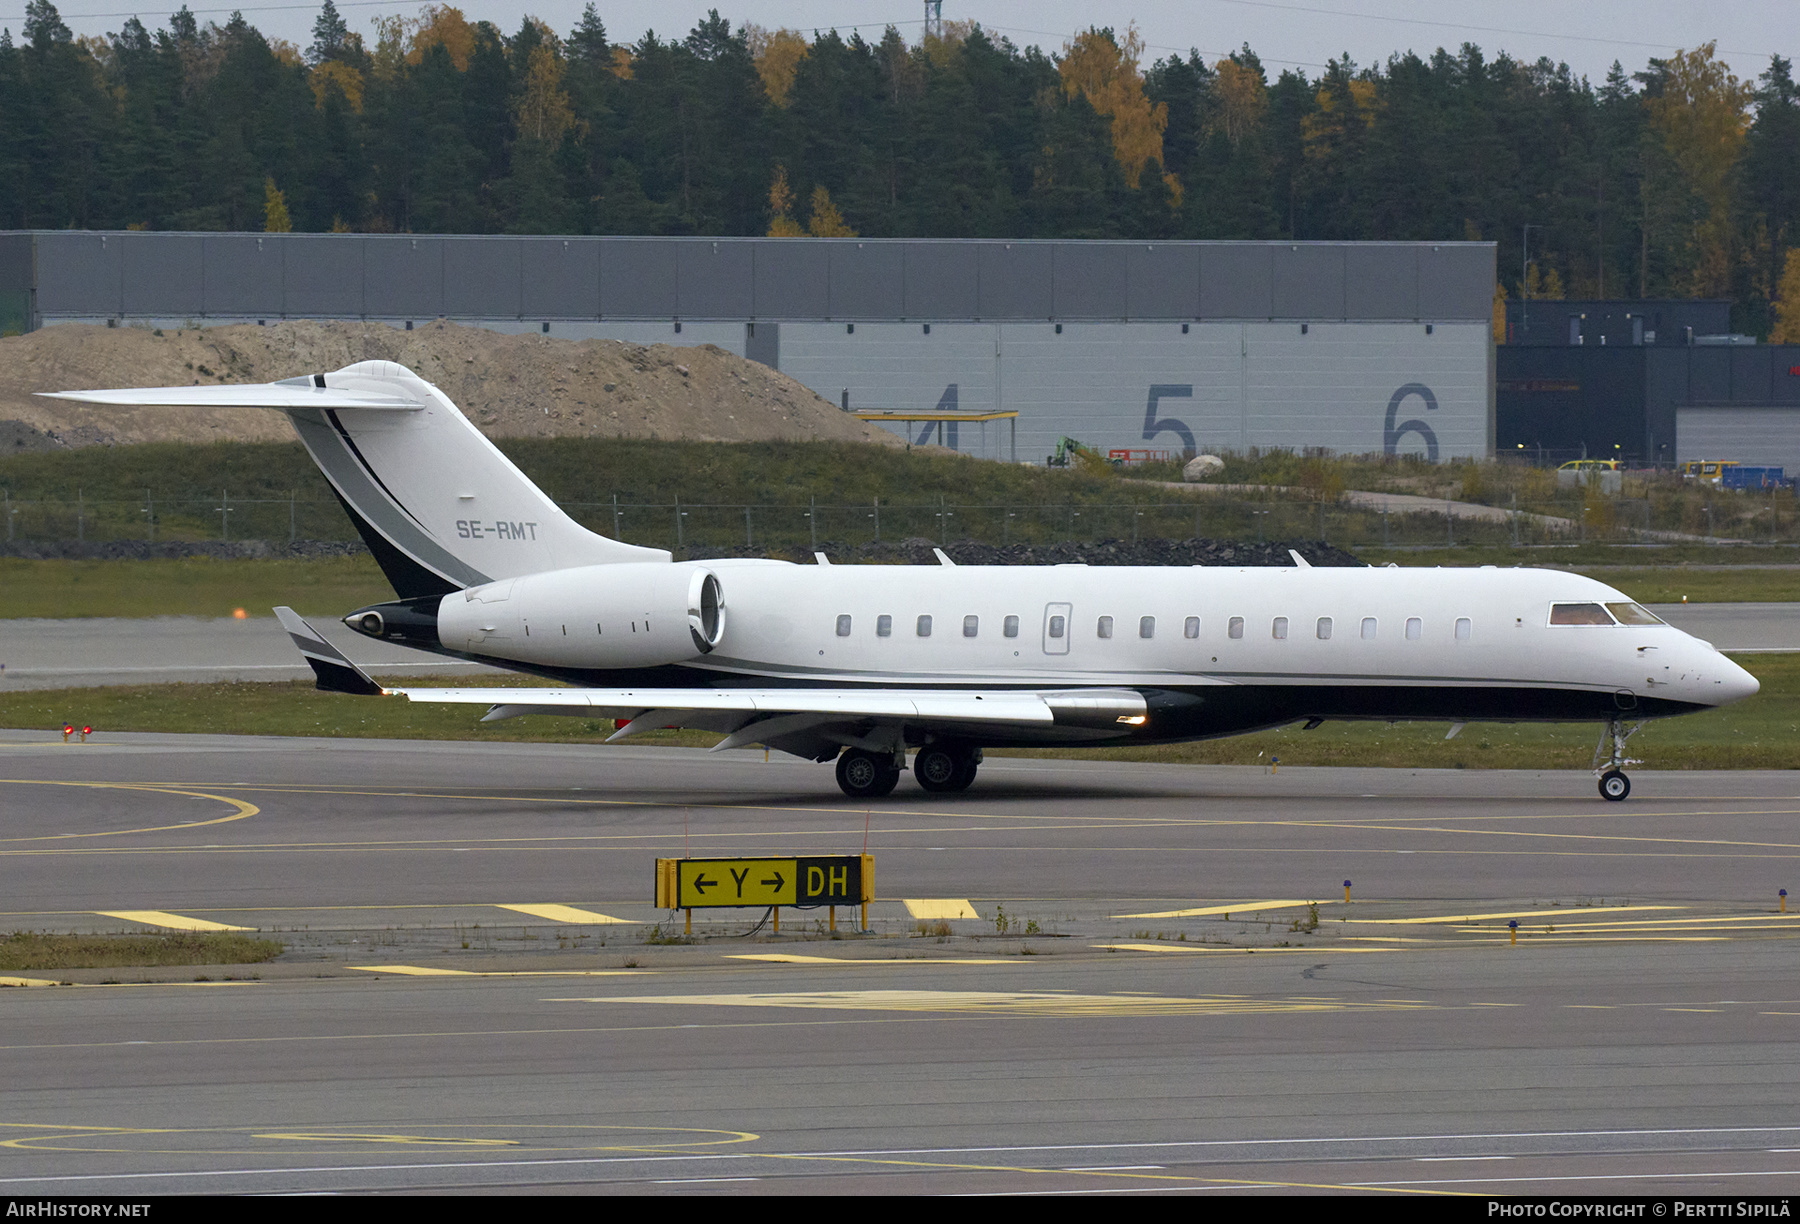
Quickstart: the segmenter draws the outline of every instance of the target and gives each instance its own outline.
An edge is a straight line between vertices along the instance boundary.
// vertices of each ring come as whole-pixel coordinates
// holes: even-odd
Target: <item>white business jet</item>
[[[486,721],[542,713],[619,719],[615,740],[673,725],[721,733],[717,750],[758,745],[835,765],[838,784],[851,797],[881,797],[895,788],[912,748],[915,779],[928,792],[958,792],[972,784],[985,747],[1105,746],[1193,740],[1336,719],[1469,721],[1599,721],[1604,727],[1594,764],[1606,800],[1627,797],[1625,742],[1642,720],[1711,708],[1754,695],[1759,682],[1708,644],[1669,626],[1611,587],[1577,575],[1534,569],[1312,568],[1296,553],[1294,568],[954,566],[839,566],[739,559],[674,562],[670,553],[611,540],[577,525],[490,443],[440,390],[398,364],[373,361],[274,384],[61,392],[61,398],[113,405],[261,406],[285,411],[399,596],[343,618],[359,634],[556,680],[568,687],[383,689],[289,609],[276,610],[325,690],[487,706]]]

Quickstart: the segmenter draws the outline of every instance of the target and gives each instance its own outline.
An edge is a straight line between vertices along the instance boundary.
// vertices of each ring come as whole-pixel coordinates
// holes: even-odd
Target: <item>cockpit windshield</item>
[[[1595,603],[1556,603],[1551,606],[1550,625],[1605,625],[1644,626],[1664,624],[1661,620],[1642,606],[1634,602],[1610,602],[1605,604]]]
[[[1597,625],[1610,626],[1614,624],[1613,619],[1600,603],[1556,603],[1551,606],[1550,625]]]

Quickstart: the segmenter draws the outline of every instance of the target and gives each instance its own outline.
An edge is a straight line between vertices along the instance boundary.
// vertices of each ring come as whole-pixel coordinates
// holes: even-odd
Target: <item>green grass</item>
[[[242,607],[251,616],[268,616],[273,606],[286,603],[306,615],[340,615],[369,604],[390,600],[395,596],[370,556],[234,561],[204,559],[121,561],[0,559],[0,619],[35,617],[141,617],[171,615],[226,617]]]
[[[102,742],[109,732],[136,731],[599,744],[613,731],[607,720],[565,717],[528,717],[483,725],[479,706],[437,706],[323,693],[297,682],[119,687],[0,694],[0,727],[41,729],[52,736],[65,720],[92,724]],[[1311,733],[1293,728],[1195,744],[1079,751],[1028,751],[1017,755],[1187,763],[1341,765],[1394,767],[1568,769],[1589,767],[1598,724],[1470,724],[1455,740],[1445,741],[1445,723],[1328,723]],[[1629,745],[1652,769],[1800,768],[1800,655],[1749,655],[1740,659],[1764,684],[1758,696],[1721,710],[1651,722]],[[656,732],[629,743],[710,746],[719,737],[702,732]],[[411,683],[471,685],[473,680],[419,678]],[[516,677],[502,683],[534,684]]]
[[[0,939],[0,971],[39,971],[64,969],[260,963],[276,958],[285,948],[280,942],[236,933],[165,933],[117,935],[64,935],[17,931]]]

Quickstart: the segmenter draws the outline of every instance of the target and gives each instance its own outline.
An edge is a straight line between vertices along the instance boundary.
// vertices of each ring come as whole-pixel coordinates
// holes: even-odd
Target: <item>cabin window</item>
[[[1049,621],[1049,637],[1053,639],[1061,639],[1065,636],[1066,625],[1065,618],[1060,615],[1053,615]]]
[[[1329,617],[1322,617],[1317,620],[1316,635],[1319,640],[1330,640],[1332,636],[1333,620]]]
[[[1230,617],[1228,624],[1228,637],[1232,639],[1242,639],[1244,635],[1245,621],[1241,616]]]
[[[1467,641],[1471,639],[1472,623],[1469,618],[1458,618],[1455,623],[1455,638],[1459,641]]]
[[[1666,623],[1638,603],[1626,603],[1608,603],[1604,605],[1623,626],[1642,626]]]
[[[1361,636],[1363,640],[1375,640],[1377,636],[1377,619],[1372,617],[1364,617],[1361,622]]]
[[[966,615],[963,620],[962,633],[965,638],[974,638],[978,636],[979,620],[978,615]]]
[[[894,618],[890,615],[884,614],[878,616],[876,630],[878,637],[884,637],[891,636]]]
[[[931,636],[932,628],[932,617],[928,615],[921,615],[917,618],[916,627],[916,635],[922,638]]]
[[[1422,633],[1422,619],[1417,617],[1411,617],[1406,620],[1405,629],[1405,636],[1407,640],[1412,641],[1420,640]]]
[[[1153,639],[1155,631],[1155,617],[1151,616],[1140,617],[1139,628],[1139,635],[1141,639]]]
[[[1200,618],[1191,615],[1184,621],[1184,636],[1189,639],[1198,639],[1200,630]]]
[[[1272,630],[1272,637],[1277,640],[1285,640],[1288,635],[1288,617],[1277,617],[1273,619]]]
[[[1113,635],[1113,618],[1109,616],[1103,616],[1098,619],[1097,626],[1097,636],[1102,639],[1110,639]]]
[[[851,635],[852,625],[852,617],[848,614],[836,616],[836,637],[847,637]]]
[[[1016,615],[1009,615],[1004,618],[1003,625],[1003,635],[1008,638],[1015,638],[1019,636],[1020,618]]]
[[[1550,625],[1590,625],[1609,626],[1613,624],[1613,619],[1600,603],[1558,603],[1551,606]]]

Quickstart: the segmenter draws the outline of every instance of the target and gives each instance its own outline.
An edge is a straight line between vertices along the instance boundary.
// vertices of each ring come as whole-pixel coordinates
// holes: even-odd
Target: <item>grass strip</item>
[[[159,933],[104,935],[51,934],[19,931],[0,938],[0,971],[38,971],[66,969],[260,963],[275,959],[285,948],[281,942],[234,933]]]
[[[188,684],[33,691],[0,694],[0,727],[41,729],[58,737],[64,720],[95,726],[99,743],[115,731],[599,744],[614,731],[611,719],[535,716],[482,724],[480,706],[446,706],[319,692],[306,680],[274,683]],[[1409,768],[1582,769],[1590,765],[1598,723],[1471,723],[1455,740],[1445,740],[1445,722],[1331,722],[1309,732],[1296,727],[1196,743],[1083,750],[1020,750],[1007,754],[1082,759],[1225,764],[1335,765]],[[1739,659],[1764,685],[1757,697],[1721,709],[1649,722],[1629,747],[1651,769],[1800,768],[1800,655],[1742,655]],[[634,737],[629,744],[711,746],[719,736],[698,731],[661,731]],[[471,677],[411,679],[417,687],[473,685]],[[530,685],[544,683],[521,677],[482,677],[483,684]]]

